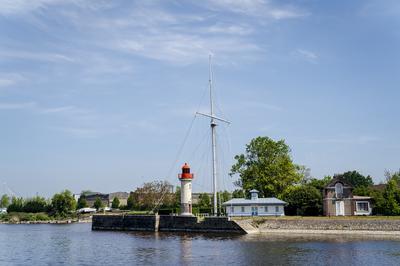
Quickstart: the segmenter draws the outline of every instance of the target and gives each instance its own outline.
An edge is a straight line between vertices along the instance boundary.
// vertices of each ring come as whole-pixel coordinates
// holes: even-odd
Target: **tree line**
[[[400,171],[385,173],[386,181],[378,185],[374,185],[373,179],[370,175],[365,176],[356,171],[348,171],[344,173],[331,176],[326,176],[321,179],[311,177],[307,168],[303,166],[295,164],[291,158],[290,147],[282,140],[275,141],[268,137],[258,137],[253,139],[247,145],[244,153],[235,156],[235,162],[231,169],[230,176],[239,178],[233,183],[239,188],[233,192],[233,197],[246,197],[251,189],[257,189],[262,197],[276,197],[287,202],[286,214],[291,215],[322,215],[322,196],[323,189],[333,178],[338,177],[342,178],[354,187],[353,194],[361,196],[368,196],[372,197],[373,209],[373,214],[378,215],[400,215]]]

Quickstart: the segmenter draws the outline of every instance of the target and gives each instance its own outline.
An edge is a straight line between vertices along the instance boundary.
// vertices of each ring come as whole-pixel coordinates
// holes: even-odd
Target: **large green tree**
[[[258,137],[253,139],[246,146],[246,150],[244,154],[236,155],[235,158],[236,162],[231,169],[231,176],[238,174],[240,179],[235,182],[235,184],[247,191],[254,189],[259,190],[261,195],[265,197],[275,196],[276,197],[281,197],[284,191],[300,181],[303,176],[301,172],[303,168],[293,163],[290,154],[290,149],[284,140],[275,141],[268,137]]]
[[[340,175],[343,179],[352,185],[356,188],[361,187],[366,187],[370,186],[374,184],[371,176],[365,176],[356,171],[349,171]]]
[[[56,215],[63,216],[65,216],[71,212],[75,210],[76,204],[76,202],[72,194],[69,190],[65,190],[60,193],[55,194],[51,200],[52,208]]]

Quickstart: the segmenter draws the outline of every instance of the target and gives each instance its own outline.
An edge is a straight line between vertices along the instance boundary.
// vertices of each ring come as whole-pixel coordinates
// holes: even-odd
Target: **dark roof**
[[[353,188],[353,186],[342,178],[343,177],[337,176],[333,178],[325,187],[325,188],[334,187],[336,183],[341,183],[345,186]]]

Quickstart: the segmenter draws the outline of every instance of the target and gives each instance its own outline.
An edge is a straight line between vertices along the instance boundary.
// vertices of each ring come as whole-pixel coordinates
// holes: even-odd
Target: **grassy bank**
[[[330,216],[332,217],[326,216],[274,216],[267,216],[263,217],[235,217],[232,219],[239,220],[244,220],[251,219],[258,222],[261,222],[265,220],[273,220],[277,219],[284,220],[400,220],[400,216]]]
[[[89,220],[91,215],[83,215],[71,214],[67,216],[63,217],[55,216],[50,216],[44,212],[37,213],[15,212],[4,214],[0,214],[0,223],[25,223],[29,222],[36,223],[34,222],[41,223],[59,223],[76,222],[79,220]]]

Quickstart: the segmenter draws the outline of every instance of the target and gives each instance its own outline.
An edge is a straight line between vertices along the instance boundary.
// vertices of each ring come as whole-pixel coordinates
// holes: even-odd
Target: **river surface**
[[[400,240],[393,238],[388,239],[351,237],[347,236],[282,236],[260,235],[227,235],[169,233],[117,232],[91,231],[91,224],[47,225],[8,225],[0,224],[0,265],[211,265],[349,265],[400,265]]]

